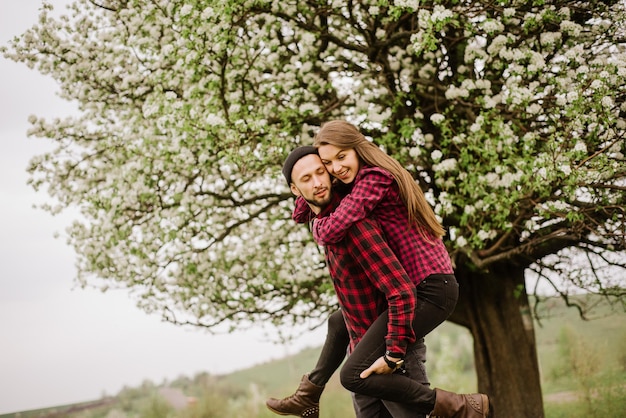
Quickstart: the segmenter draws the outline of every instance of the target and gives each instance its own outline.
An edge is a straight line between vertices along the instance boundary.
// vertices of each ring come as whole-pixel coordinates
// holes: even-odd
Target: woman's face
[[[329,144],[319,146],[318,151],[323,163],[330,174],[344,183],[348,184],[353,181],[358,173],[361,164],[357,153],[353,148],[347,149],[342,149]]]

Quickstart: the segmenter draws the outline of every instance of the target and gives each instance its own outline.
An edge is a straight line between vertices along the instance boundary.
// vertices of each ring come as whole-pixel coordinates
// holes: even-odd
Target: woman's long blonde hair
[[[382,168],[390,172],[398,184],[400,195],[407,208],[409,222],[414,223],[426,230],[436,237],[441,237],[445,234],[445,230],[437,219],[432,208],[426,199],[424,193],[408,171],[396,160],[388,155],[365,137],[353,124],[343,120],[332,120],[323,124],[315,137],[314,146],[318,148],[323,145],[332,145],[342,149],[354,149],[359,157],[365,164]]]

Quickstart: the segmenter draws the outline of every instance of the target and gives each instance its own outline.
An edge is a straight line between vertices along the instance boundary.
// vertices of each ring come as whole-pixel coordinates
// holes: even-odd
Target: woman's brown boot
[[[292,415],[309,418],[319,418],[319,400],[325,386],[318,386],[314,384],[308,379],[308,375],[304,375],[296,392],[291,396],[281,399],[270,398],[266,402],[267,407],[273,412],[280,415]]]
[[[490,404],[489,398],[485,395],[480,393],[474,394],[458,394],[435,388],[436,394],[435,406],[430,415],[431,418],[439,417],[444,418],[484,418],[491,417]]]

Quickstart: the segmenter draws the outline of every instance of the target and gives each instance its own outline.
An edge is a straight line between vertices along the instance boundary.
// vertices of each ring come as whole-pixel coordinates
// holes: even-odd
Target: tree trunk
[[[524,269],[512,264],[503,264],[492,266],[488,272],[472,271],[465,262],[455,271],[460,287],[460,299],[451,321],[468,328],[474,339],[474,352],[478,385],[478,390],[489,395],[495,407],[496,418],[542,418],[544,414],[535,336],[524,279]]]

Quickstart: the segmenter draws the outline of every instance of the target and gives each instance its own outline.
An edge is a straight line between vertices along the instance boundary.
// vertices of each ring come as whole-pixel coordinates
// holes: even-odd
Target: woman
[[[454,309],[458,298],[458,287],[449,256],[442,239],[444,231],[423,193],[408,171],[363,136],[355,126],[343,120],[334,120],[324,124],[316,136],[314,144],[328,172],[346,187],[345,195],[332,215],[313,220],[313,237],[319,245],[327,245],[341,241],[350,227],[356,222],[372,215],[378,220],[391,248],[417,289],[417,302],[413,327],[417,339],[422,338],[447,319]],[[384,313],[371,327],[349,356],[340,374],[342,385],[352,392],[391,401],[430,407],[424,411],[432,416],[455,417],[488,417],[490,408],[489,399],[483,394],[460,395],[438,389],[434,390],[394,372],[404,359],[405,351],[385,352],[386,317]],[[344,357],[346,346],[337,343],[345,332],[340,321],[329,321],[329,332],[317,366],[301,383],[298,393],[282,400],[270,399],[267,403],[272,411],[283,414],[299,414],[296,405],[318,403],[324,385],[339,365],[337,359]],[[303,199],[297,199],[293,217],[298,222],[307,222],[313,217],[309,207]]]

